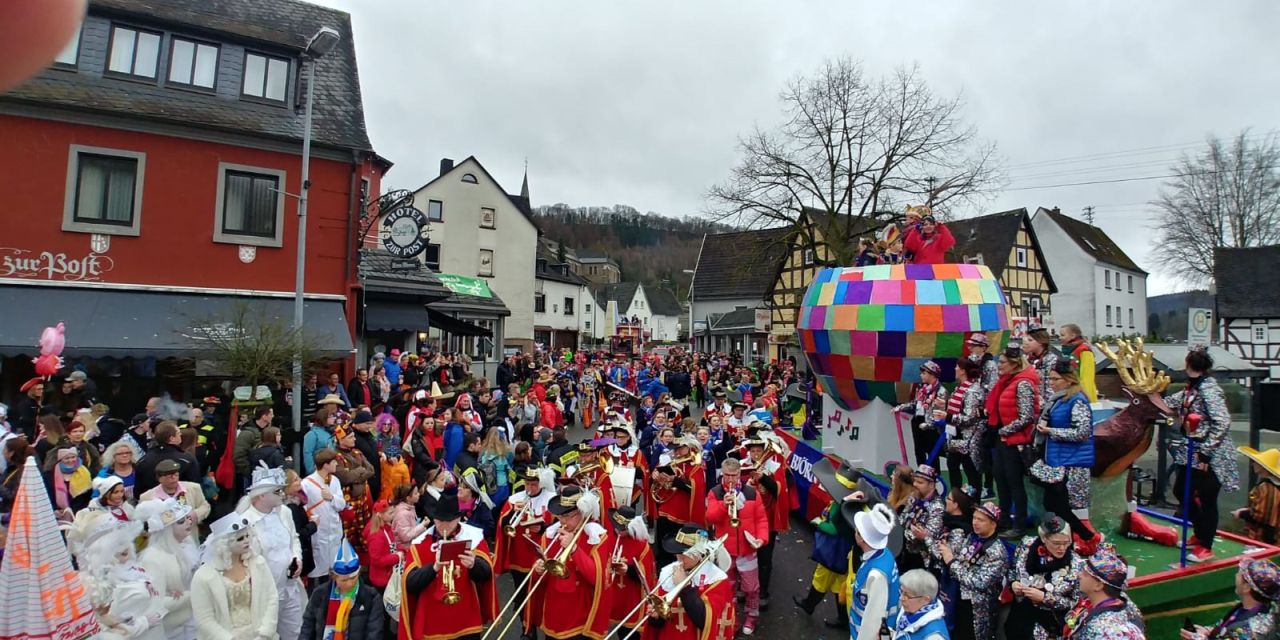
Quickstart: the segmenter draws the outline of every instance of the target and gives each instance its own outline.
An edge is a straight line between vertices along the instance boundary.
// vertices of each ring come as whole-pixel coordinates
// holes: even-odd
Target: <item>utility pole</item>
[[[1087,223],[1094,226],[1094,213],[1095,207],[1091,205],[1084,207],[1084,217]]]
[[[927,199],[925,204],[931,208],[933,204],[935,193],[934,191],[935,187],[936,177],[930,176],[926,178],[929,188],[928,190]]]

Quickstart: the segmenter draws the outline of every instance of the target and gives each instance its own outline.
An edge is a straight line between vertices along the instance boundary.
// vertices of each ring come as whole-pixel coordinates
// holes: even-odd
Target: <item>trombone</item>
[[[544,558],[544,572],[530,587],[518,606],[513,610],[514,614],[496,635],[491,636],[498,623],[520,595],[521,591],[536,572],[530,571],[515,591],[511,597],[494,618],[494,622],[486,631],[480,640],[487,640],[491,637],[500,639],[504,637],[511,626],[530,601],[534,593],[549,573],[561,579],[568,575],[567,563],[588,523],[584,517],[582,524],[575,533],[569,544],[565,546],[552,558]]]
[[[516,511],[509,516],[507,522],[502,528],[506,536],[514,538],[516,534],[516,528],[526,523],[524,521],[531,508],[532,499],[525,501]]]
[[[721,536],[713,542],[706,556],[695,565],[681,582],[675,585],[671,591],[664,595],[657,594],[662,585],[660,579],[630,611],[621,618],[622,622],[608,633],[602,640],[608,640],[613,637],[624,628],[625,622],[644,606],[649,605],[654,611],[654,615],[665,620],[670,614],[671,605],[679,595],[691,582],[706,563],[713,560],[717,552],[728,538],[727,534]],[[647,615],[621,640],[628,640],[638,632],[648,620]]]

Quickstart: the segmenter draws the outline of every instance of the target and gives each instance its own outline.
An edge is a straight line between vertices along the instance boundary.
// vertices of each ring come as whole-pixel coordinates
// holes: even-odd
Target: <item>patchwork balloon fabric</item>
[[[806,291],[797,325],[801,348],[824,390],[846,409],[857,409],[876,397],[893,404],[908,400],[911,384],[919,380],[919,367],[931,359],[941,366],[942,381],[953,381],[955,362],[966,355],[965,339],[974,331],[987,334],[991,353],[1000,353],[1008,339],[1010,327],[1005,293],[987,266],[974,264],[914,265],[910,264],[822,269]]]

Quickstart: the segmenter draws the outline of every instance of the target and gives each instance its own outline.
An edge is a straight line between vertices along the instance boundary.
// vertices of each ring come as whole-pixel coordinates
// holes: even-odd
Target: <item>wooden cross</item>
[[[721,617],[717,621],[717,627],[716,640],[729,640],[734,637],[735,629],[735,622],[731,614],[734,605],[731,601],[723,608]]]

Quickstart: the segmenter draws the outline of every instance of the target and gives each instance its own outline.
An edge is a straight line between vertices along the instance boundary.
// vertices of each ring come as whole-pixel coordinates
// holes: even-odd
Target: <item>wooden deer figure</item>
[[[1167,413],[1161,394],[1170,384],[1168,374],[1154,371],[1152,354],[1144,349],[1143,339],[1139,338],[1134,341],[1122,340],[1118,341],[1118,351],[1113,351],[1105,341],[1097,346],[1113,362],[1124,385],[1122,390],[1129,397],[1129,404],[1122,410],[1094,426],[1095,454],[1092,476],[1096,478],[1111,478],[1127,473],[1131,464],[1147,450],[1153,438],[1153,421]]]

